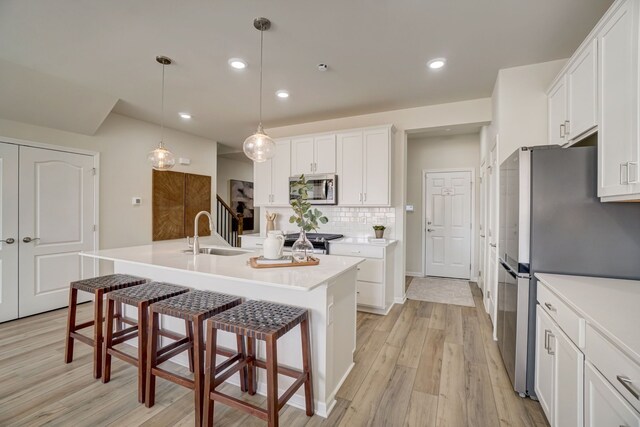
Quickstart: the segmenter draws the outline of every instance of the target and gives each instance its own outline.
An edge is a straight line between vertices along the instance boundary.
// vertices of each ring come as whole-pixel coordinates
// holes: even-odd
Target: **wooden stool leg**
[[[188,356],[189,368],[190,372],[194,373],[194,349],[195,345],[194,340],[194,334],[193,329],[192,322],[188,320],[185,320],[185,335],[190,339],[188,340],[192,343],[192,347],[188,351]]]
[[[279,423],[278,404],[278,391],[277,368],[277,339],[270,335],[266,337],[266,360],[267,382],[267,400],[268,422],[268,427],[277,427]]]
[[[143,302],[138,304],[138,361],[137,359],[138,367],[138,399],[139,403],[145,403],[145,398],[146,373],[147,349],[148,342],[147,338],[148,312],[148,302]]]
[[[70,334],[75,331],[76,319],[77,296],[78,290],[74,288],[70,288],[69,297],[69,303],[67,323],[67,330],[65,348],[65,363],[69,363],[73,360],[74,340]]]
[[[217,337],[217,330],[213,328],[211,322],[208,322],[207,327],[207,333],[206,344],[204,380],[203,407],[203,426],[208,427],[213,426],[214,414],[214,402],[211,398],[211,393],[214,389],[216,359]]]
[[[248,371],[247,373],[248,391],[250,395],[255,395],[257,387],[257,374],[255,364],[252,362],[247,365]],[[247,357],[256,357],[256,339],[251,337],[247,337]]]
[[[146,372],[146,399],[145,404],[148,409],[153,406],[155,402],[155,391],[156,379],[152,371],[156,367],[157,361],[158,341],[159,319],[159,314],[151,309],[151,313],[149,321],[148,344],[148,352]]]
[[[311,352],[309,332],[309,323],[307,318],[301,322],[300,326],[301,330],[302,352],[303,371],[306,375],[306,379],[304,384],[305,394],[305,401],[306,415],[311,416],[314,414],[313,401],[312,371],[311,370]]]
[[[248,370],[247,365],[240,370],[240,387],[242,392],[248,392],[247,380],[248,374]],[[236,335],[237,339],[237,352],[242,355],[243,362],[246,358],[246,352],[244,338],[242,335]]]
[[[195,316],[192,322],[188,322],[189,324],[193,323],[193,338],[191,352],[194,358],[193,365],[195,369],[194,376],[194,393],[195,415],[195,422],[196,426],[202,425],[203,409],[204,373],[204,365],[205,351],[203,325],[203,319],[199,316]],[[212,350],[214,355],[214,359],[213,363],[215,366],[215,346]]]
[[[102,359],[101,361],[103,338],[103,309],[104,301],[103,303],[104,292],[101,288],[95,291],[94,310],[94,363],[94,378],[99,379],[102,373]]]
[[[103,346],[103,354],[102,361],[103,365],[102,374],[102,382],[106,383],[110,381],[111,362],[111,356],[108,351],[112,347],[113,335],[113,326],[114,314],[115,308],[113,300],[108,298],[107,309],[107,314],[105,324],[105,332],[106,330]]]
[[[118,331],[122,330],[124,328],[124,324],[122,320],[123,314],[123,310],[122,305],[121,303],[117,303],[115,307],[115,315],[116,321],[115,330]]]

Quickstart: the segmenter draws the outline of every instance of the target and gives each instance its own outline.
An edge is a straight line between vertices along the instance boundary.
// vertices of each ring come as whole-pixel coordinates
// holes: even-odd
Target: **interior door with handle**
[[[0,322],[11,320],[18,317],[18,146],[0,142],[0,267]]]
[[[20,195],[19,209],[21,214],[19,230],[19,273],[20,277],[19,298],[19,317],[26,316],[68,305],[68,290],[70,282],[85,277],[95,276],[95,262],[85,262],[77,253],[81,251],[95,250],[95,211],[94,160],[92,156],[28,147],[20,147],[19,191]]]

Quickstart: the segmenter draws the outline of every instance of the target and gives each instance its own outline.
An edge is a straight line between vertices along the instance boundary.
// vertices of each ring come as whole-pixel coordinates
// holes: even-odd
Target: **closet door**
[[[85,277],[95,276],[95,262],[86,262],[77,254],[81,251],[95,250],[95,197],[93,156],[20,146],[19,178],[20,212],[19,237],[20,241],[19,260],[19,317],[67,306],[69,282]]]
[[[11,320],[18,317],[18,182],[18,147],[12,144],[0,143],[0,322]]]

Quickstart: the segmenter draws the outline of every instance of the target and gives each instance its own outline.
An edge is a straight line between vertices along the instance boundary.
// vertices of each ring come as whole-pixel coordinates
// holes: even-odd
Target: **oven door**
[[[329,175],[311,175],[305,176],[309,186],[308,195],[308,200],[311,205],[333,205],[337,204],[337,179],[336,175],[327,174]],[[299,180],[300,176],[294,176],[289,179],[290,197],[290,201],[301,197],[293,189],[294,184]]]

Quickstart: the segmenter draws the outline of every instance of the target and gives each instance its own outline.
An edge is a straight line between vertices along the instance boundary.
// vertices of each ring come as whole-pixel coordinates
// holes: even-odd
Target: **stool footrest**
[[[299,377],[296,380],[278,400],[278,410],[280,410],[295,393],[304,383],[308,375],[304,374]]]
[[[165,337],[175,340],[179,340],[183,338],[184,338],[184,336],[174,332],[166,330],[167,329],[159,329],[158,334]]]
[[[133,331],[137,331],[138,328],[137,325],[133,326],[117,331],[113,332],[113,335],[112,335],[114,339],[118,338]]]
[[[117,337],[112,339],[112,344],[110,345],[114,346],[122,343],[135,338],[138,336],[138,331],[136,327],[135,330],[128,331],[128,333],[126,334],[122,334]],[[129,329],[131,328],[126,328]]]
[[[138,362],[137,358],[121,351],[113,348],[109,348],[108,350],[107,348],[108,355],[109,354],[135,366],[138,366]]]
[[[194,380],[176,374],[158,367],[156,367],[151,370],[152,375],[153,375],[178,384],[184,387],[189,388],[193,390],[195,388],[195,384]]]
[[[185,351],[189,349],[194,345],[189,341],[189,338],[183,338],[183,339],[170,344],[164,347],[157,352],[157,359],[156,364],[158,365]]]
[[[265,421],[269,420],[268,419],[268,414],[266,410],[257,406],[221,393],[216,391],[210,393],[210,398],[216,401],[218,401],[227,405],[234,408],[246,411],[248,410],[253,415]]]
[[[242,355],[236,353],[236,355],[217,366],[216,365],[215,372],[216,374],[214,382],[214,388],[217,387],[233,375],[242,369],[248,364],[246,359],[242,359]],[[230,368],[225,371],[223,370],[230,366]],[[223,371],[223,373],[219,373]],[[232,364],[237,363],[234,365]]]
[[[279,374],[288,376],[296,379],[306,374],[302,371],[280,365],[278,365],[277,369]],[[255,366],[260,367],[258,368],[267,369],[265,361],[259,359],[255,359],[254,362]]]
[[[89,327],[94,325],[94,320],[90,320],[79,324],[73,325],[73,330],[75,331]]]
[[[70,332],[69,334],[71,337],[91,346],[94,346],[94,339],[81,334],[76,332]]]

